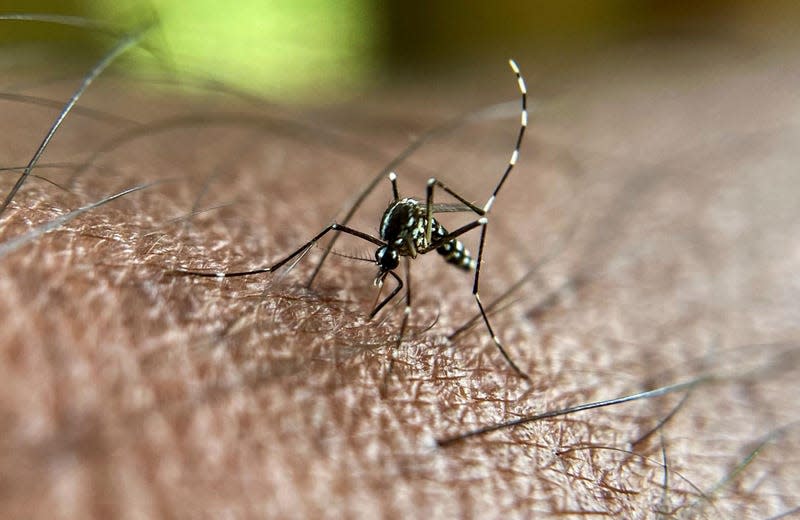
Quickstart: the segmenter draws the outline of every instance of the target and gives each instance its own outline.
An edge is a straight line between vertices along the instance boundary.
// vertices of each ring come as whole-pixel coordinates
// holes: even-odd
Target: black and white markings
[[[410,260],[434,250],[442,256],[445,261],[461,269],[475,272],[472,292],[490,336],[507,363],[521,378],[530,378],[509,356],[498,335],[494,332],[479,294],[480,273],[489,213],[495,202],[498,194],[519,159],[521,143],[527,127],[527,92],[525,82],[515,61],[509,60],[510,67],[516,76],[521,99],[520,125],[513,151],[503,174],[484,205],[479,207],[470,202],[435,177],[428,180],[425,201],[400,196],[395,171],[388,174],[392,190],[393,198],[384,212],[379,224],[379,238],[341,224],[331,224],[301,247],[271,266],[240,272],[215,273],[185,270],[176,270],[180,274],[220,278],[244,276],[273,272],[304,253],[330,232],[342,232],[372,243],[378,247],[375,254],[375,263],[378,269],[374,282],[375,286],[382,286],[388,275],[396,281],[396,286],[387,297],[380,301],[370,313],[372,318],[405,288],[406,305],[398,340],[398,344],[402,341],[411,308],[411,296],[408,267]],[[437,212],[473,212],[478,218],[452,231],[448,231],[433,217]],[[458,237],[477,228],[481,229],[477,259],[465,247]],[[459,205],[434,203],[434,192],[437,187],[459,201]],[[406,270],[406,284],[395,271],[399,266],[401,258],[405,258]]]

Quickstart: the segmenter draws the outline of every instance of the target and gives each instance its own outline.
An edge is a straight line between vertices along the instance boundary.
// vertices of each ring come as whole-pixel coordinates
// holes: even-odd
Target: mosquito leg
[[[490,211],[499,192],[519,159],[519,153],[528,121],[527,108],[527,88],[518,66],[514,60],[509,60],[509,64],[516,76],[521,98],[520,126],[513,151],[506,168],[498,183],[483,208],[477,206],[470,202],[436,178],[430,178],[427,183],[426,212],[427,221],[425,238],[427,242],[431,243],[432,227],[433,199],[434,186],[438,186],[478,215],[483,216]]]
[[[481,315],[489,333],[495,345],[506,361],[514,370],[519,376],[530,381],[530,376],[521,370],[510,357],[504,347],[499,337],[495,334],[481,300],[479,293],[479,287],[480,271],[485,241],[487,222],[485,218],[480,219],[482,226],[478,256],[477,264],[473,288],[473,294],[480,310]]]
[[[501,178],[483,208],[484,212],[488,213],[493,205],[500,190],[518,161],[521,144],[528,123],[527,102],[527,88],[523,77],[521,76],[519,68],[514,60],[509,60],[509,64],[516,76],[521,97],[520,128],[516,140],[515,146],[506,168]]]
[[[407,327],[412,308],[411,280],[410,269],[410,259],[405,256],[406,295],[405,293],[406,304],[404,309],[403,316],[397,340],[393,348],[388,351],[387,358],[388,356],[387,368],[384,375],[383,388],[382,393],[385,396],[388,385],[388,381],[393,372],[395,361],[395,353],[401,346]]]
[[[386,244],[381,240],[368,234],[340,224],[331,224],[324,229],[313,238],[302,246],[276,263],[270,266],[246,271],[234,272],[218,272],[198,271],[178,269],[171,271],[171,274],[188,275],[203,277],[220,278],[227,278],[253,275],[272,272],[278,269],[313,246],[328,233],[332,231],[336,231],[346,233],[379,246],[383,246]],[[397,293],[398,288],[373,312],[375,313],[392,297]],[[402,288],[402,281],[400,284]]]
[[[392,271],[385,272],[396,280],[397,285],[393,291],[372,310],[369,316],[370,320],[378,314],[382,308],[390,302],[402,289],[404,285],[401,279],[397,274]]]
[[[435,243],[430,245],[426,251],[436,248],[441,244],[453,239],[477,227],[482,227],[473,289],[473,294],[479,307],[480,313],[494,343],[507,362],[517,373],[521,377],[527,379],[531,378],[517,366],[507,353],[499,337],[495,334],[479,295],[479,287],[480,273],[488,219],[484,216],[446,235]]]
[[[397,201],[399,198],[399,193],[397,183],[397,177],[396,173],[393,171],[389,173],[388,178],[391,183],[392,187],[394,201]]]
[[[418,252],[419,254],[423,254],[435,249],[441,245],[470,231],[478,227],[487,225],[489,220],[485,217],[482,217],[461,227],[453,231],[448,233],[439,239],[432,243],[425,249]]]
[[[408,322],[412,309],[411,277],[410,262],[409,257],[405,257],[405,274],[406,280],[405,284],[406,292],[405,297],[406,301],[401,326],[397,340],[396,347],[399,348],[405,335]]]

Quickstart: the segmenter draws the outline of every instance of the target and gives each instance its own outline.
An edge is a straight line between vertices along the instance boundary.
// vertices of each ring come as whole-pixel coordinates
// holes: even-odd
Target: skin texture
[[[461,94],[464,82],[400,84],[351,106],[297,114],[220,95],[201,99],[170,93],[153,96],[140,83],[111,79],[98,83],[79,105],[112,113],[124,120],[74,112],[42,160],[73,166],[34,170],[62,187],[32,177],[1,218],[0,247],[35,232],[0,257],[0,443],[0,517],[421,517],[575,516],[768,518],[800,507],[798,407],[798,249],[797,54],[786,48],[762,47],[751,54],[711,45],[687,52],[664,49],[610,52],[589,66],[541,71],[523,57],[533,108],[521,160],[491,213],[481,295],[489,303],[520,279],[527,280],[491,318],[514,360],[532,376],[530,384],[513,375],[480,324],[449,342],[449,335],[476,314],[470,277],[430,255],[412,262],[414,308],[405,342],[394,348],[403,306],[396,306],[370,321],[375,266],[334,255],[311,290],[304,286],[320,249],[290,268],[271,275],[222,281],[169,275],[171,268],[238,270],[268,265],[315,235],[412,137],[469,108],[513,98],[515,90],[502,61],[473,75],[490,79]],[[470,122],[423,148],[398,170],[401,195],[421,196],[432,173],[482,204],[511,152],[517,114],[511,104],[505,119]],[[507,429],[441,448],[434,441],[497,422],[699,378],[710,378],[687,391]],[[3,100],[1,159],[6,166],[25,165],[58,109]],[[154,181],[165,181],[77,216],[40,236],[37,227],[115,192]],[[391,191],[383,181],[351,225],[373,234]],[[25,88],[23,93],[65,101],[77,84],[74,79]],[[372,245],[342,238],[336,251],[372,258]],[[9,190],[17,176],[8,174],[1,185]],[[452,222],[468,222],[470,215],[452,215]],[[536,93],[560,90],[557,100]]]

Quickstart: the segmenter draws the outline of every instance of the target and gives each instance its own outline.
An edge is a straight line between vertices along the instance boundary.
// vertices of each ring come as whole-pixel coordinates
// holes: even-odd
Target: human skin
[[[797,118],[800,108],[793,84],[800,65],[788,50],[770,50],[748,60],[712,47],[688,56],[653,49],[638,58],[613,53],[600,65],[552,73],[547,82],[570,85],[558,101],[538,101],[535,64],[519,60],[532,86],[531,124],[519,165],[491,212],[480,292],[487,303],[530,272],[530,277],[490,319],[530,382],[518,378],[498,354],[481,323],[450,342],[447,335],[476,314],[469,277],[431,255],[412,261],[413,310],[407,337],[396,347],[402,304],[367,319],[376,295],[373,265],[333,255],[311,289],[304,285],[321,250],[317,247],[290,269],[261,276],[223,280],[175,276],[172,269],[238,270],[269,265],[319,232],[412,137],[462,111],[512,97],[513,77],[500,66],[489,69],[498,79],[470,100],[448,99],[459,83],[427,95],[419,83],[377,94],[364,104],[313,114],[243,103],[224,95],[202,100],[178,94],[150,96],[142,83],[115,80],[97,85],[81,103],[131,119],[131,123],[74,112],[42,161],[86,166],[34,170],[71,191],[31,178],[2,217],[0,246],[76,208],[133,186],[164,181],[78,216],[0,257],[0,350],[0,512],[3,517],[470,517],[586,515],[768,518],[798,508],[797,305],[798,299]],[[427,145],[397,170],[401,194],[420,196],[431,172],[482,204],[510,154],[517,117],[490,122],[472,121]],[[693,390],[510,428],[443,447],[435,441],[498,422],[705,377]],[[8,167],[26,163],[54,116],[53,110],[15,100],[3,102],[2,160]],[[373,234],[391,191],[383,181],[351,225]],[[25,93],[64,100],[74,83],[33,87]],[[372,245],[342,238],[336,249],[346,254],[372,255]]]

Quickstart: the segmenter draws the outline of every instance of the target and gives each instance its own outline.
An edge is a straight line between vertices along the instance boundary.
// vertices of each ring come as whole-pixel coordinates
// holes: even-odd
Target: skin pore
[[[531,381],[520,380],[497,353],[481,322],[450,341],[447,337],[476,314],[470,277],[429,254],[411,263],[414,304],[406,340],[394,349],[403,304],[366,319],[376,298],[374,265],[332,254],[312,288],[305,287],[321,248],[273,275],[221,280],[170,276],[171,269],[239,270],[269,265],[319,232],[412,138],[465,109],[455,80],[434,99],[419,85],[377,94],[373,103],[299,114],[222,94],[200,99],[184,94],[149,94],[142,84],[108,76],[78,104],[102,113],[74,110],[0,221],[0,350],[0,509],[3,517],[220,517],[464,516],[775,517],[800,507],[796,304],[798,300],[797,117],[800,110],[792,81],[800,65],[789,50],[769,49],[748,61],[713,47],[680,58],[663,49],[639,55],[613,54],[600,64],[549,76],[553,85],[569,84],[557,101],[534,103],[519,164],[491,212],[481,293],[490,303],[518,280],[526,281],[492,312],[493,326]],[[509,157],[518,116],[515,105],[489,121],[470,121],[423,147],[396,170],[401,193],[420,197],[432,172],[476,201],[484,201]],[[25,166],[59,109],[14,99],[3,101],[3,167]],[[437,448],[436,441],[491,424],[698,379],[703,381],[671,394],[526,424]],[[482,106],[514,97],[513,82],[501,61],[480,74],[498,78],[465,106]],[[373,234],[392,191],[383,180],[350,225]],[[27,83],[22,93],[65,103],[84,71],[65,81]],[[374,246],[342,237],[335,249],[345,255],[371,258]],[[144,188],[96,208],[87,205],[138,185]],[[528,86],[536,93],[536,66],[528,67]],[[20,171],[1,177],[6,194]]]

